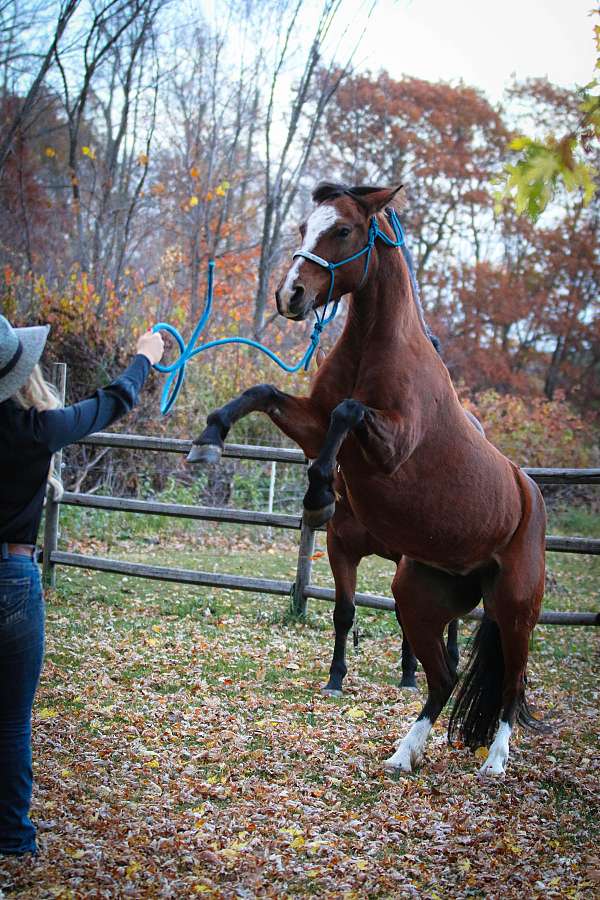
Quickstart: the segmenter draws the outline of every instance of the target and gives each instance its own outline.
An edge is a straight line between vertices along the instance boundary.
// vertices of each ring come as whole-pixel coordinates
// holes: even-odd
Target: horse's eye
[[[337,236],[341,238],[345,238],[349,236],[352,230],[348,227],[342,227],[337,231]]]

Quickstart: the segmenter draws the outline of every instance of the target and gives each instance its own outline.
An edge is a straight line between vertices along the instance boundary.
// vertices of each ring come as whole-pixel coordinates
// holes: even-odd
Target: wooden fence
[[[322,588],[311,584],[312,559],[314,552],[315,532],[303,523],[301,516],[239,509],[208,507],[66,492],[58,499],[50,490],[46,507],[43,568],[45,585],[54,586],[56,578],[56,566],[61,565],[186,584],[248,591],[292,597],[296,614],[305,616],[308,599],[335,601],[335,591],[330,588]],[[58,550],[59,509],[61,504],[89,508],[208,521],[289,529],[299,532],[299,544],[295,582],[158,566],[79,554]],[[82,443],[103,447],[188,454],[192,441],[130,434],[98,433],[85,439]],[[223,456],[230,458],[287,463],[307,466],[307,460],[300,450],[259,446],[226,444]],[[539,484],[567,485],[600,484],[600,469],[530,468],[525,470]],[[599,555],[600,540],[575,537],[546,536],[546,549],[550,551]],[[600,613],[545,611],[540,617],[541,624],[600,625]],[[393,600],[388,597],[364,593],[356,593],[356,605],[383,610],[394,610]],[[56,383],[64,390],[64,369],[58,369]],[[482,618],[481,608],[465,617],[473,619]],[[60,458],[56,463],[55,474],[60,474]]]

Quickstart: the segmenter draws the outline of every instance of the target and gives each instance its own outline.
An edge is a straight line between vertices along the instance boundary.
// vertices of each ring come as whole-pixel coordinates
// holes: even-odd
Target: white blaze
[[[338,217],[337,209],[330,205],[321,205],[314,210],[307,221],[305,234],[301,250],[309,252],[313,252],[321,236],[334,224]],[[281,299],[288,303],[294,292],[294,284],[298,276],[300,267],[305,260],[301,257],[297,257],[288,272],[283,286],[280,292]]]

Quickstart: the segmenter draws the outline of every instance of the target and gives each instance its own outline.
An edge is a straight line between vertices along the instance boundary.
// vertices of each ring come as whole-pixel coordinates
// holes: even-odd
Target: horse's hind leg
[[[413,652],[410,644],[402,628],[403,637],[402,639],[401,658],[401,678],[399,686],[405,688],[416,689],[416,678],[417,660]]]
[[[408,640],[403,632],[402,648],[401,653],[401,680],[399,686],[413,689],[416,688],[416,671],[418,663]],[[459,657],[458,644],[458,619],[453,619],[448,626],[446,647],[453,671],[456,673],[458,666]],[[402,628],[401,622],[399,621],[400,627]]]
[[[428,696],[423,709],[407,734],[400,742],[395,753],[385,763],[387,768],[409,772],[420,762],[430,730],[450,696],[456,681],[455,670],[444,642],[444,630],[449,621],[477,605],[481,595],[479,576],[454,576],[405,558],[400,563],[392,586],[399,618],[414,653],[423,666],[427,678]]]
[[[334,650],[327,684],[322,688],[323,693],[333,696],[342,696],[343,681],[347,673],[346,656],[347,637],[354,621],[355,611],[354,598],[356,587],[357,570],[359,561],[348,554],[341,539],[336,535],[330,525],[327,534],[327,544],[329,560],[335,584],[335,605],[333,615],[335,634]]]
[[[455,672],[457,671],[459,659],[458,640],[459,619],[454,619],[448,624],[447,639],[447,650]]]
[[[516,721],[532,726],[536,724],[529,714],[525,700],[526,673],[530,636],[538,618],[544,587],[544,556],[545,514],[542,497],[536,485],[519,472],[524,500],[524,511],[521,523],[507,547],[499,555],[498,566],[481,580],[486,614],[476,634],[470,662],[460,687],[450,721],[449,737],[458,734],[471,749],[491,744],[488,756],[480,771],[484,775],[498,776],[504,774],[509,754],[510,736]]]

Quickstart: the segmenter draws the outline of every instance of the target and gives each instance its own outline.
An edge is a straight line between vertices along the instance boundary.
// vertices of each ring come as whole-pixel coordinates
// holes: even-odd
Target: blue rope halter
[[[195,345],[211,314],[213,300],[215,259],[210,259],[208,263],[208,275],[204,311],[187,345],[177,329],[168,323],[160,322],[152,328],[152,332],[165,331],[175,339],[180,351],[179,356],[171,365],[155,364],[154,369],[169,376],[162,391],[160,408],[163,415],[168,413],[176,401],[185,377],[185,365],[195,356],[209,349],[229,344],[243,344],[260,350],[285,371],[291,374],[302,369],[307,370],[319,344],[322,331],[335,318],[340,299],[333,301],[331,312],[326,311],[333,297],[335,282],[335,271],[342,266],[362,256],[366,256],[362,279],[356,290],[360,289],[366,280],[373,247],[378,236],[388,247],[405,247],[404,231],[395,210],[391,209],[385,210],[395,235],[394,240],[381,230],[374,215],[370,220],[367,244],[364,248],[346,259],[333,263],[307,251],[300,250],[294,253],[293,258],[302,257],[330,271],[330,283],[327,298],[321,314],[315,309],[315,322],[307,349],[300,361],[291,367],[265,345],[252,339],[241,337],[228,337]]]

